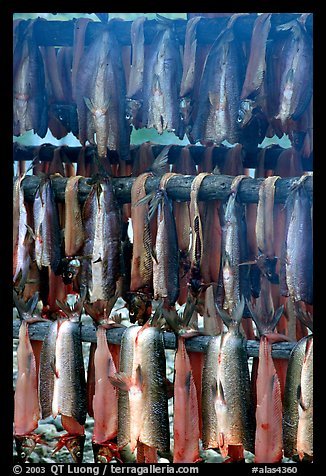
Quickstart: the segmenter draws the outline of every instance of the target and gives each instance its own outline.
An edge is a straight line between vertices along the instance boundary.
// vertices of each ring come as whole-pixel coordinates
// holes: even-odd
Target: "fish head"
[[[241,102],[239,108],[237,120],[237,123],[242,127],[246,126],[249,123],[253,116],[253,110],[255,106],[254,100],[246,99],[242,101]]]
[[[93,453],[94,457],[94,462],[97,463],[109,463],[114,457],[117,461],[122,462],[117,444],[111,442],[103,443],[99,444],[92,442]]]
[[[37,435],[29,434],[30,435],[16,436],[15,435],[15,440],[17,453],[19,461],[23,463],[25,463],[30,455],[32,453],[36,446],[36,444],[38,440],[38,436]]]
[[[182,121],[187,125],[190,121],[190,117],[192,112],[192,107],[193,107],[191,98],[189,97],[184,97],[180,99],[179,108],[181,116]]]
[[[63,444],[65,445],[69,452],[72,458],[75,463],[82,463],[84,447],[85,439],[85,435],[65,435],[61,438],[63,438]]]
[[[138,322],[139,326],[145,324],[151,315],[152,306],[151,301],[150,295],[144,293],[138,292],[130,292],[129,295],[129,300],[128,304],[130,321],[132,323]]]
[[[125,111],[125,117],[129,124],[129,125],[133,124],[133,123],[137,116],[139,110],[140,110],[142,103],[140,100],[126,98]]]
[[[77,275],[80,269],[81,263],[79,259],[75,258],[64,258],[62,261],[62,278],[65,285],[71,284]]]

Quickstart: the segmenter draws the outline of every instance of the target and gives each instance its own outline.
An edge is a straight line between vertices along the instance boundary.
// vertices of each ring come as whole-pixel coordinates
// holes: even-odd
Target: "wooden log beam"
[[[53,153],[57,146],[45,143],[40,146],[27,146],[23,145],[18,142],[13,142],[13,161],[31,161],[37,156],[40,162],[47,161],[51,161],[53,157]],[[277,145],[272,145],[265,148],[264,165],[264,170],[274,170],[279,156],[285,149]],[[243,146],[243,166],[246,168],[256,168],[258,164],[258,155],[262,148],[257,147],[255,152],[247,151]],[[223,167],[225,161],[226,155],[230,148],[223,145],[214,147],[212,155],[213,165],[217,165],[219,168]],[[79,146],[70,147],[66,146],[62,146],[62,151],[61,156],[62,162],[69,162],[76,163],[81,149]],[[197,145],[190,145],[189,150],[192,158],[197,165],[203,160],[206,147]],[[180,155],[180,150],[185,147],[182,145],[172,145],[168,153],[168,161],[172,165]],[[308,159],[302,158],[301,163],[304,171],[313,171],[313,154]],[[85,157],[86,162],[91,160],[96,152],[96,146],[86,146]],[[140,145],[131,145],[130,150],[130,160],[133,161],[139,152]],[[162,151],[165,146],[161,144],[152,144],[152,150],[155,157]],[[112,163],[116,163],[117,159],[117,152],[108,150],[108,160]]]
[[[228,175],[215,175],[213,174],[204,178],[199,194],[199,199],[204,201],[217,199],[223,201],[227,199],[229,195],[233,177]],[[189,201],[191,184],[195,177],[190,175],[180,175],[171,178],[168,183],[166,188],[168,196],[173,200],[184,201]],[[238,194],[239,200],[244,203],[257,203],[259,195],[259,188],[264,178],[253,179],[249,177],[241,182]],[[112,178],[115,193],[117,198],[120,203],[130,203],[131,199],[131,188],[134,181],[135,177]],[[279,179],[276,183],[275,198],[275,203],[284,203],[293,185],[299,177]],[[25,177],[22,182],[26,202],[32,202],[41,179],[39,177],[30,175]],[[67,178],[59,177],[54,177],[51,179],[55,197],[58,202],[64,202],[65,196],[65,189]],[[79,182],[79,199],[82,204],[85,201],[91,189],[91,178],[81,178]],[[148,178],[146,185],[146,192],[150,193],[158,188],[160,179],[159,177]],[[305,186],[311,198],[313,193],[313,176],[308,176]]]
[[[40,19],[34,23],[34,31],[36,43],[40,46],[73,46],[73,41],[75,20],[61,21],[47,21]],[[131,39],[130,32],[132,21],[122,21],[118,19],[113,19],[107,24],[95,21],[90,21],[86,29],[85,44],[87,45],[95,38],[98,32],[106,28],[110,28],[116,33],[118,41],[123,45],[131,45]],[[211,44],[226,25],[229,19],[227,16],[220,18],[202,18],[198,24],[197,31],[197,40],[199,44]],[[253,25],[257,16],[256,12],[251,14],[238,18],[234,25],[236,36],[240,39],[248,41],[251,37]],[[271,35],[272,37],[277,26],[300,16],[298,13],[272,13],[272,19]],[[144,27],[144,36],[146,44],[150,44],[153,40],[157,28],[157,24],[156,20],[146,20]],[[182,19],[171,20],[173,22],[176,35],[180,43],[184,45],[187,20]],[[307,19],[306,23],[307,31],[312,35],[313,21],[312,14],[310,14]],[[22,20],[18,27],[17,35],[22,34],[26,28],[29,20]]]
[[[206,352],[207,346],[211,336],[196,336],[186,340],[186,346],[187,350],[195,352]],[[49,328],[50,322],[37,322],[29,325],[29,335],[31,340],[38,340],[43,341],[47,334]],[[282,342],[272,344],[272,356],[275,358],[279,358],[288,359],[295,344],[294,342]],[[91,324],[81,324],[81,337],[83,342],[96,342],[96,327]],[[126,327],[107,329],[107,339],[109,343],[116,344],[120,344],[122,336]],[[176,338],[174,333],[165,331],[163,334],[165,348],[168,349],[176,350]],[[259,341],[249,340],[246,343],[248,357],[258,357],[259,353]],[[13,338],[18,340],[19,334],[20,320],[13,320]]]

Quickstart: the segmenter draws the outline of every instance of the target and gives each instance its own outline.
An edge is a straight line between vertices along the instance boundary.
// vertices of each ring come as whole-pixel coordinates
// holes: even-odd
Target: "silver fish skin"
[[[168,452],[170,448],[169,417],[168,416],[168,398],[166,382],[166,364],[163,337],[162,333],[155,327],[148,327],[140,331],[137,337],[138,341],[142,380],[143,384],[142,424],[140,430],[139,441],[162,452]]]
[[[169,306],[173,306],[178,298],[180,289],[179,278],[179,254],[177,232],[171,203],[167,195],[165,190],[161,189],[156,194],[154,200],[159,200],[158,208],[157,221],[158,225],[155,248],[157,261],[153,260],[153,273],[154,299],[165,298]]]
[[[179,94],[182,74],[181,57],[178,42],[171,28],[167,27],[163,29],[159,29],[150,47],[145,64],[143,102],[143,115],[142,119],[143,125],[149,128],[154,127],[161,135],[165,130],[175,132],[177,136],[180,126],[179,99]]]
[[[96,142],[99,157],[104,159],[107,155],[107,148],[117,151],[122,160],[129,159],[130,128],[125,117],[125,107],[126,85],[121,56],[121,48],[114,33],[104,28],[85,51],[80,61],[78,69],[78,81],[76,87],[76,100],[79,124],[79,136],[81,142],[84,146],[87,140],[91,143],[95,141],[94,137],[96,133]]]
[[[44,66],[41,53],[35,41],[33,33],[34,24],[36,19],[29,24],[21,41],[17,42],[14,50],[13,93],[13,132],[15,136],[23,135],[27,130],[32,130],[42,138],[45,137],[47,130],[47,112],[45,82]]]
[[[35,244],[35,259],[40,270],[42,266],[50,266],[52,270],[56,273],[61,260],[61,240],[57,205],[54,198],[54,195],[50,180],[46,180],[36,191],[33,207],[34,224]]]
[[[58,414],[69,416],[74,418],[80,425],[84,425],[86,418],[86,386],[84,364],[82,349],[81,332],[80,324],[69,319],[65,319],[60,324],[57,336],[55,354],[55,377],[52,407],[52,414],[54,417]]]
[[[306,344],[305,355],[302,366],[300,385],[299,408],[299,415],[297,439],[297,450],[301,461],[305,459],[311,460],[313,457],[313,337]]]
[[[52,413],[52,405],[55,377],[55,356],[56,342],[58,330],[58,321],[54,321],[50,323],[49,330],[43,342],[40,358],[39,390],[39,396],[41,408],[42,419],[49,417]]]
[[[244,297],[234,310],[231,317],[224,311],[217,307],[218,312],[228,328],[228,332],[222,335],[221,347],[218,358],[219,364],[218,370],[217,393],[215,407],[217,415],[219,438],[219,445],[222,456],[226,457],[228,445],[237,445],[242,444],[246,451],[254,452],[255,421],[254,410],[251,392],[250,380],[245,340],[240,331],[240,325],[244,307]]]
[[[303,113],[307,107],[312,96],[313,86],[313,80],[311,72],[313,65],[313,57],[312,40],[301,21],[296,19],[291,22],[279,26],[277,30],[284,31],[289,31],[284,43],[284,54],[280,58],[280,84],[278,106],[278,111],[274,118],[280,119],[283,125],[289,119],[297,120]]]
[[[218,448],[218,423],[215,408],[215,402],[218,377],[218,359],[221,343],[221,335],[210,338],[209,343],[208,343],[202,375],[202,441],[204,449],[214,448]]]
[[[298,399],[298,390],[301,384],[301,377],[302,369],[307,343],[312,338],[311,334],[302,338],[293,348],[289,360],[284,391],[283,414],[283,449],[285,457],[291,457],[296,453],[299,416]]]
[[[83,254],[86,256],[92,256],[91,260],[85,259],[82,267],[81,286],[81,293],[90,293],[90,301],[94,302],[99,299],[108,300],[113,297],[116,291],[116,284],[119,274],[121,239],[121,214],[114,195],[112,183],[109,179],[103,180],[95,184],[85,202],[83,210],[83,221],[85,233],[85,238]]]
[[[130,431],[131,419],[132,417],[130,413],[129,398],[128,390],[118,389],[118,432],[117,439],[118,447],[122,448],[130,442]],[[137,334],[141,327],[137,325],[132,325],[126,329],[122,337],[120,352],[120,362],[119,371],[129,377],[132,375],[135,340]]]
[[[313,304],[313,248],[312,227],[311,206],[309,198],[304,186],[304,175],[301,180],[289,196],[286,202],[287,217],[286,234],[284,243],[280,273],[281,287],[281,291],[282,295],[289,295],[293,302],[303,301],[309,304]]]
[[[13,282],[15,282],[18,276],[20,271],[22,272],[21,283],[25,283],[26,281],[30,262],[29,247],[26,239],[27,231],[27,212],[24,201],[24,193],[22,187],[22,177],[17,177],[14,184],[13,207],[13,256],[14,260],[13,275]]]
[[[239,302],[242,294],[247,295],[248,291],[245,284],[245,276],[246,270],[244,266],[239,267],[240,263],[245,262],[247,253],[246,246],[246,235],[243,204],[237,201],[237,193],[238,187],[242,179],[247,177],[240,175],[233,180],[231,187],[231,193],[227,202],[225,212],[225,224],[222,228],[223,238],[222,274],[225,293],[223,308],[232,313],[234,309]]]
[[[234,35],[232,26],[222,31],[213,44],[206,59],[202,76],[200,81],[198,111],[193,127],[190,134],[194,142],[201,141],[212,141],[219,145],[224,139],[233,144],[239,142],[241,130],[237,121],[241,90],[245,74],[244,59],[241,46],[238,43]]]

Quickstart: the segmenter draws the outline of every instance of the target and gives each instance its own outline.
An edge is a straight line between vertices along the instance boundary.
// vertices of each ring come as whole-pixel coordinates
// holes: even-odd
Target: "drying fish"
[[[178,304],[182,305],[186,302],[188,291],[188,282],[191,263],[190,262],[190,234],[191,228],[189,202],[182,202],[174,201],[173,208],[176,226],[178,240],[179,254],[180,258],[179,265],[180,293],[178,299]],[[181,173],[187,175],[196,175],[196,167],[190,153],[189,147],[186,146],[181,149],[180,155],[174,163],[172,167],[172,172],[177,173]]]
[[[150,327],[148,322],[142,328],[133,325],[126,341],[128,349],[133,348],[133,356],[129,355],[128,359],[121,359],[121,363],[127,372],[119,372],[114,378],[110,378],[111,382],[119,388],[120,392],[128,392],[128,394],[119,394],[119,413],[122,408],[127,410],[126,422],[119,419],[118,445],[130,443],[130,448],[132,452],[139,443],[145,444],[146,462],[157,462],[156,451],[168,452],[170,443],[168,413],[168,395],[167,391],[164,347],[162,334],[156,327]],[[121,357],[126,350],[122,342]]]
[[[178,109],[180,87],[182,72],[182,66],[180,51],[178,41],[171,26],[166,21],[162,24],[158,24],[156,34],[152,42],[146,58],[144,73],[143,104],[142,122],[145,127],[149,128],[154,127],[160,135],[165,131],[175,132],[176,136],[179,134],[180,120],[179,107]]]
[[[56,341],[58,333],[59,320],[51,321],[48,332],[44,340],[41,352],[40,361],[40,376],[39,395],[42,419],[45,419],[52,415],[52,405],[54,388],[55,378],[54,367],[55,363]]]
[[[220,351],[221,339],[222,335],[211,337],[208,343],[202,375],[202,441],[204,449],[219,448],[218,422],[215,407],[216,392],[218,377],[218,356]]]
[[[244,206],[237,201],[237,194],[239,185],[242,179],[248,178],[247,176],[239,175],[233,179],[231,186],[231,192],[227,202],[225,213],[225,224],[223,227],[223,237],[224,247],[222,257],[222,268],[223,282],[225,294],[223,308],[227,310],[231,314],[239,302],[242,295],[248,296],[248,288],[246,280],[247,274],[246,266],[238,266],[242,263],[246,261],[247,249],[246,234],[244,212]]]
[[[247,125],[252,118],[256,108],[262,106],[263,87],[266,71],[266,47],[271,26],[271,13],[264,13],[256,17],[253,29],[250,46],[250,54],[247,66],[245,78],[240,98],[241,102],[239,108],[238,121],[242,128]]]
[[[256,235],[258,251],[257,264],[261,272],[274,284],[278,284],[279,280],[275,270],[277,258],[275,254],[274,243],[274,206],[275,184],[279,177],[277,176],[270,176],[272,177],[267,177],[261,185],[259,191],[259,198],[257,210],[256,229]]]
[[[151,219],[157,207],[157,223],[158,225],[155,246],[155,252],[153,264],[153,277],[154,299],[158,299],[163,298],[165,304],[169,307],[174,305],[178,297],[180,289],[179,280],[179,256],[178,241],[175,222],[173,213],[171,200],[168,197],[165,189],[167,181],[173,174],[166,174],[161,178],[160,187],[157,191],[151,202],[149,212]]]
[[[17,177],[14,184],[13,193],[13,282],[15,283],[21,271],[20,287],[24,287],[28,275],[30,263],[31,261],[29,251],[29,242],[30,242],[28,230],[27,210],[24,201],[24,194],[22,186],[22,182],[24,176],[20,177]]]
[[[145,55],[144,24],[146,20],[146,17],[139,17],[132,22],[130,34],[131,36],[131,47],[132,61],[131,61],[129,78],[126,97],[126,118],[131,125],[132,123],[137,130],[141,121],[142,111],[142,100],[144,71]]]
[[[37,189],[34,200],[33,208],[34,224],[35,246],[35,259],[40,270],[43,265],[45,267],[50,266],[53,272],[56,272],[60,263],[61,257],[61,239],[57,206],[54,198],[54,194],[50,179],[42,181]]]
[[[127,100],[141,100],[143,87],[144,67],[145,54],[144,45],[144,24],[146,21],[146,16],[142,17],[139,17],[132,22],[131,27],[130,36],[131,34],[132,56],[132,60],[130,70],[129,81],[127,91]]]
[[[35,322],[42,319],[33,315],[38,301],[38,296],[37,292],[23,307],[21,302],[14,292],[14,301],[22,320],[19,332],[19,343],[17,351],[18,372],[14,400],[14,434],[18,456],[21,461],[25,462],[36,446],[37,442],[44,443],[39,436],[32,432],[37,428],[40,417],[40,406],[38,396],[38,373],[36,359],[31,343],[28,329],[29,323]]]
[[[107,158],[107,148],[118,152],[120,159],[129,159],[129,143],[130,129],[125,117],[124,104],[126,89],[125,79],[121,57],[121,49],[114,33],[104,28],[89,46],[79,61],[78,76],[78,81],[76,85],[76,100],[79,124],[79,139],[83,146],[88,139],[91,145],[95,143],[94,134],[96,134],[97,155],[101,158]]]
[[[77,256],[84,242],[84,233],[80,205],[78,199],[78,188],[80,177],[79,175],[68,178],[65,190],[65,256],[70,257]]]
[[[197,395],[195,383],[188,354],[185,345],[185,335],[178,335],[178,345],[175,358],[174,395],[174,442],[173,463],[194,463],[199,461],[199,443],[200,433]]]
[[[215,407],[218,425],[218,441],[220,451],[223,457],[235,455],[240,459],[244,459],[244,449],[253,453],[254,449],[255,420],[250,387],[250,381],[245,340],[240,331],[240,325],[245,303],[243,296],[241,300],[234,309],[231,316],[222,309],[216,308],[228,329],[228,333],[222,335],[221,344],[218,359],[218,376],[215,390],[216,394]]]
[[[150,167],[150,172],[141,173],[136,179],[132,186],[131,193],[131,217],[133,229],[133,243],[131,271],[130,293],[128,298],[131,321],[134,322],[139,320],[143,323],[150,317],[151,311],[151,300],[153,292],[153,271],[152,248],[152,241],[155,237],[153,227],[154,223],[148,219],[148,206],[147,202],[150,197],[146,198],[146,192],[145,187],[147,179],[155,175],[161,175],[167,163],[169,150],[171,146],[166,146],[156,158]]]
[[[108,300],[114,296],[116,289],[116,283],[119,276],[121,223],[120,211],[115,198],[111,180],[108,178],[96,182],[93,186],[84,204],[83,211],[83,219],[85,238],[83,252],[83,256],[91,256],[91,260],[87,259],[83,260],[81,279],[81,295],[85,295],[89,294],[91,302],[101,299]]]
[[[201,79],[199,93],[199,99],[198,110],[194,125],[191,131],[191,136],[195,142],[199,141],[206,142],[213,142],[219,145],[224,139],[232,144],[238,142],[240,137],[240,129],[237,121],[241,90],[243,83],[245,73],[243,52],[234,34],[233,25],[235,20],[230,20],[228,27],[222,31],[213,44],[208,54]]]
[[[302,301],[312,305],[313,301],[313,270],[312,247],[312,227],[311,206],[309,197],[305,187],[305,181],[308,176],[302,176],[294,185],[292,190],[286,201],[287,219],[286,234],[285,238],[281,268],[281,295],[289,295],[291,300],[295,302]]]
[[[202,223],[198,203],[198,194],[203,180],[210,173],[202,172],[195,177],[191,185],[190,198],[190,215],[192,231],[191,260],[190,283],[190,290],[195,297],[197,297],[204,284],[202,280],[201,271],[203,248],[203,236]]]
[[[297,453],[297,439],[299,416],[299,412],[298,395],[301,384],[301,378],[302,368],[308,342],[313,338],[310,334],[309,336],[303,337],[300,341],[296,343],[291,352],[288,365],[288,369],[286,379],[284,398],[283,419],[283,442],[284,456],[292,458],[293,455]]]
[[[191,126],[190,122],[193,109],[193,95],[195,86],[196,76],[198,65],[196,62],[197,52],[197,27],[200,17],[196,17],[187,21],[184,50],[183,63],[183,71],[180,88],[180,110],[182,125],[185,131],[189,133]]]
[[[66,446],[75,462],[82,462],[85,437],[84,430],[84,425],[86,418],[86,387],[84,365],[82,349],[80,318],[83,306],[83,300],[78,300],[72,306],[67,303],[58,302],[58,304],[67,317],[59,322],[55,351],[54,371],[55,376],[52,405],[52,414],[54,418],[60,413],[62,424],[67,433],[60,437],[59,441],[54,450],[55,453],[64,446]]]
[[[119,449],[120,449],[131,443],[131,449],[133,452],[136,446],[136,442],[134,439],[134,432],[138,433],[140,424],[141,414],[142,413],[133,411],[137,408],[139,393],[136,384],[133,388],[131,385],[130,390],[135,390],[134,392],[129,391],[127,387],[118,387],[118,428],[117,441]],[[135,341],[137,334],[141,327],[137,325],[134,325],[127,328],[124,333],[121,340],[120,363],[119,370],[120,374],[130,379],[130,385],[137,383],[131,379],[136,376],[133,373],[133,363],[135,356]],[[131,432],[131,428],[133,428],[133,435]]]
[[[312,72],[312,41],[308,34],[302,21],[296,19],[288,23],[278,26],[277,30],[281,32],[287,31],[286,39],[284,40],[283,53],[280,57],[280,84],[277,112],[274,119],[279,119],[283,126],[288,119],[297,120],[303,113],[307,107],[311,98],[313,88],[311,70]]]
[[[95,462],[109,462],[114,455],[119,459],[116,442],[112,441],[116,438],[118,429],[118,398],[117,391],[108,378],[113,377],[116,372],[116,368],[110,351],[107,343],[106,332],[106,326],[100,325],[97,330],[97,346],[94,357],[95,377],[95,393],[93,399],[94,421],[94,429],[92,441]]]
[[[28,26],[22,39],[16,43],[13,63],[14,67],[13,76],[13,132],[16,137],[22,135],[27,131],[32,130],[42,138],[45,137],[47,130],[47,114],[45,84],[44,67],[42,57],[34,38],[34,20]]]
[[[267,279],[263,275],[261,295],[254,309],[250,302],[247,303],[260,335],[260,341],[259,356],[256,386],[257,401],[256,414],[255,462],[262,462],[271,463],[280,462],[282,458],[282,403],[281,382],[276,367],[276,363],[272,357],[272,343],[287,340],[289,339],[281,334],[273,332],[283,312],[283,305],[274,312],[271,294],[270,285]],[[285,364],[287,368],[287,362]]]
[[[266,44],[271,26],[271,13],[264,13],[256,17],[251,38],[250,50],[250,54],[246,72],[245,80],[243,86],[241,94],[241,100],[255,96],[259,91],[265,76],[266,66]]]
[[[313,337],[306,343],[305,355],[303,360],[300,383],[298,392],[299,404],[299,415],[297,439],[297,450],[301,461],[303,460],[312,461],[313,457]]]
[[[168,396],[166,378],[166,369],[163,336],[159,329],[152,327],[144,328],[137,334],[137,344],[139,351],[140,366],[138,367],[142,383],[143,406],[142,407],[142,422],[139,437],[139,441],[162,452],[168,452],[170,445],[168,410]]]

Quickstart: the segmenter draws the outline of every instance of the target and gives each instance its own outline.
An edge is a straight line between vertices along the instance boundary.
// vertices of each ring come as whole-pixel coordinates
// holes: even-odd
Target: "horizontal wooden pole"
[[[211,336],[195,336],[186,340],[186,347],[188,351],[205,353]],[[43,341],[47,334],[50,322],[37,322],[29,325],[29,335],[31,340],[38,340]],[[272,356],[275,358],[279,358],[288,359],[295,344],[295,342],[282,342],[272,344]],[[83,342],[96,342],[96,327],[91,324],[81,324],[81,337]],[[120,344],[122,336],[125,330],[125,327],[107,329],[107,339],[109,343],[116,344]],[[176,348],[176,338],[174,333],[165,331],[164,330],[163,335],[165,348],[175,350]],[[249,340],[246,343],[248,357],[258,357],[259,353],[259,341]],[[13,320],[13,338],[16,339],[19,337],[20,320]]]
[[[53,152],[58,146],[46,143],[41,146],[27,146],[23,145],[18,142],[13,142],[13,161],[32,161],[36,156],[41,163],[53,160]],[[265,148],[264,165],[264,170],[273,170],[276,166],[279,155],[286,149],[274,144]],[[258,165],[258,156],[262,149],[258,147],[250,151],[243,147],[242,150],[243,157],[242,159],[244,168],[256,168]],[[222,145],[213,148],[212,155],[213,166],[218,165],[219,169],[223,167],[225,161],[226,155],[230,149],[229,147]],[[61,162],[69,162],[76,163],[81,149],[79,146],[70,147],[62,145]],[[200,164],[208,147],[197,145],[190,145],[189,149],[191,157],[196,164]],[[168,160],[171,165],[179,158],[181,149],[186,146],[180,145],[172,145],[168,153]],[[303,171],[313,171],[313,153],[308,159],[302,158],[301,163]],[[85,161],[87,162],[93,159],[96,150],[96,146],[87,146],[85,150]],[[140,145],[131,145],[130,150],[130,160],[133,161],[139,152]],[[165,146],[161,144],[152,144],[152,150],[155,157],[162,151]],[[117,163],[117,152],[108,150],[108,160],[112,163]]]
[[[73,46],[73,41],[75,20],[61,21],[46,21],[42,19],[35,22],[34,27],[35,40],[39,46]],[[213,42],[221,31],[226,25],[229,19],[228,16],[214,19],[202,18],[198,24],[197,31],[197,40],[199,44],[209,44]],[[249,15],[244,16],[237,19],[234,26],[236,35],[239,39],[250,40],[254,22],[257,16],[256,12]],[[131,45],[131,39],[130,31],[132,22],[113,19],[108,23],[109,27],[116,33],[118,41],[123,45]],[[88,45],[96,36],[98,32],[108,27],[107,24],[95,21],[90,21],[87,27],[85,38],[85,44]],[[272,21],[271,36],[277,25],[287,22],[299,16],[299,14],[293,13],[272,13]],[[173,22],[176,35],[180,43],[184,45],[187,20],[182,19],[170,20]],[[156,20],[146,20],[144,27],[144,38],[146,44],[150,44],[153,40],[157,26]],[[23,33],[28,23],[28,20],[22,20],[18,26],[18,34]],[[309,15],[306,24],[308,32],[312,34],[312,15]]]
[[[204,201],[217,199],[223,201],[227,199],[229,195],[232,181],[234,177],[227,175],[216,175],[212,174],[204,178],[199,193],[199,199]],[[190,194],[191,184],[195,177],[190,175],[180,175],[171,177],[166,188],[168,196],[173,200],[182,201],[190,201]],[[242,203],[257,203],[259,196],[259,188],[264,178],[255,179],[249,178],[242,181],[239,186],[238,197]],[[117,200],[121,203],[130,203],[131,199],[131,187],[136,178],[134,177],[118,177],[112,179],[115,193]],[[284,203],[293,185],[299,177],[279,179],[276,183],[275,188],[275,203]],[[37,176],[28,175],[23,179],[22,184],[26,202],[32,202],[41,179]],[[53,177],[51,180],[56,201],[60,202],[64,202],[65,198],[65,189],[67,178],[59,177]],[[79,199],[82,204],[85,201],[91,189],[91,178],[81,178],[79,182]],[[146,182],[146,192],[150,193],[158,188],[160,179],[159,177],[150,177]],[[313,177],[309,176],[305,182],[305,186],[311,198],[313,193]]]

